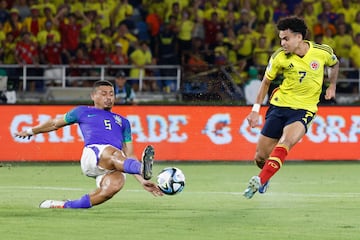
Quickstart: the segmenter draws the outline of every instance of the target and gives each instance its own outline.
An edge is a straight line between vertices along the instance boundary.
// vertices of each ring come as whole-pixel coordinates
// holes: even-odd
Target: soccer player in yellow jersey
[[[259,175],[251,177],[247,188],[242,195],[249,199],[258,191],[263,194],[268,186],[269,180],[281,167],[290,149],[306,134],[309,125],[315,116],[323,84],[324,72],[326,66],[328,70],[328,79],[330,83],[325,94],[325,99],[329,99],[335,98],[336,84],[339,68],[339,64],[336,56],[330,47],[305,40],[307,31],[307,27],[303,19],[295,17],[287,17],[280,20],[277,25],[281,47],[271,57],[267,67],[259,90],[257,95],[256,102],[247,118],[250,126],[255,128],[259,123],[259,110],[264,98],[268,91],[271,81],[275,79],[277,75],[282,74],[284,78],[282,84],[273,93],[270,101],[270,105],[265,118],[266,119],[258,141],[255,157],[255,162],[261,170]]]

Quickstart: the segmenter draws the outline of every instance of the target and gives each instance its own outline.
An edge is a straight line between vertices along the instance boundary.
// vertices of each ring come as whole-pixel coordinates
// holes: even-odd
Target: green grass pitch
[[[155,176],[163,167],[176,166],[183,170],[186,176],[186,185],[184,191],[178,195],[156,198],[142,189],[132,176],[128,176],[124,189],[108,202],[90,209],[83,210],[61,209],[39,209],[38,204],[44,199],[74,199],[94,189],[95,181],[82,175],[78,163],[39,163],[35,164],[21,163],[2,163],[0,170],[0,238],[4,240],[55,240],[60,239],[73,240],[106,239],[153,240],[157,239],[186,240],[197,239],[242,240],[255,239],[278,240],[306,240],[311,239],[322,240],[347,240],[360,238],[360,183],[358,162],[336,162],[332,163],[306,162],[287,162],[271,182],[270,188],[266,194],[256,194],[253,199],[247,200],[241,195],[250,177],[258,173],[258,169],[250,162],[235,163],[231,162],[212,163],[204,162],[197,163],[163,162],[154,164]]]

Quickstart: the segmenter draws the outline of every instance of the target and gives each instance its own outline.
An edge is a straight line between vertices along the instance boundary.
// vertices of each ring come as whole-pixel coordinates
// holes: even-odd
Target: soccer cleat
[[[147,180],[151,179],[152,175],[152,169],[154,158],[155,151],[153,147],[154,146],[148,145],[144,150],[142,156],[142,160],[141,171],[142,177],[146,180]]]
[[[264,194],[267,190],[269,186],[269,179],[268,181],[264,183],[264,184],[260,186],[258,190],[260,192],[258,193]]]
[[[260,177],[256,176],[254,176],[249,180],[249,184],[246,190],[244,191],[243,196],[248,199],[252,198],[256,192],[257,192],[261,185],[260,182]]]
[[[65,201],[53,200],[44,200],[44,201],[40,203],[39,208],[64,208]]]

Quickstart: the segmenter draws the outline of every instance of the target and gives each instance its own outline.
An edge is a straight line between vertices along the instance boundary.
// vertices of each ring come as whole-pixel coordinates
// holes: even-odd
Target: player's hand
[[[251,128],[253,128],[259,126],[259,113],[257,112],[251,111],[249,115],[247,117],[248,122]]]
[[[334,84],[330,84],[326,90],[325,95],[325,99],[327,100],[331,100],[329,99],[335,98],[336,92],[336,85]]]
[[[155,196],[161,196],[165,195],[163,193],[156,184],[150,181],[146,180],[145,179],[142,183],[143,188],[147,191],[151,193]]]
[[[17,132],[13,135],[16,135],[14,136],[19,138],[26,139],[24,138],[30,139],[33,135],[28,133],[27,131],[20,131],[22,132]]]

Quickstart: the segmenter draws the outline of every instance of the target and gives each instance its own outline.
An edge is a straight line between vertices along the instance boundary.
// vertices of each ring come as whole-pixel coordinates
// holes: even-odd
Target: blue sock
[[[129,158],[124,161],[123,168],[125,173],[134,174],[140,174],[141,172],[141,162],[134,159],[131,159]]]
[[[92,206],[90,200],[90,196],[87,194],[83,196],[79,199],[77,200],[70,200],[65,202],[64,207],[65,208],[91,208]]]

